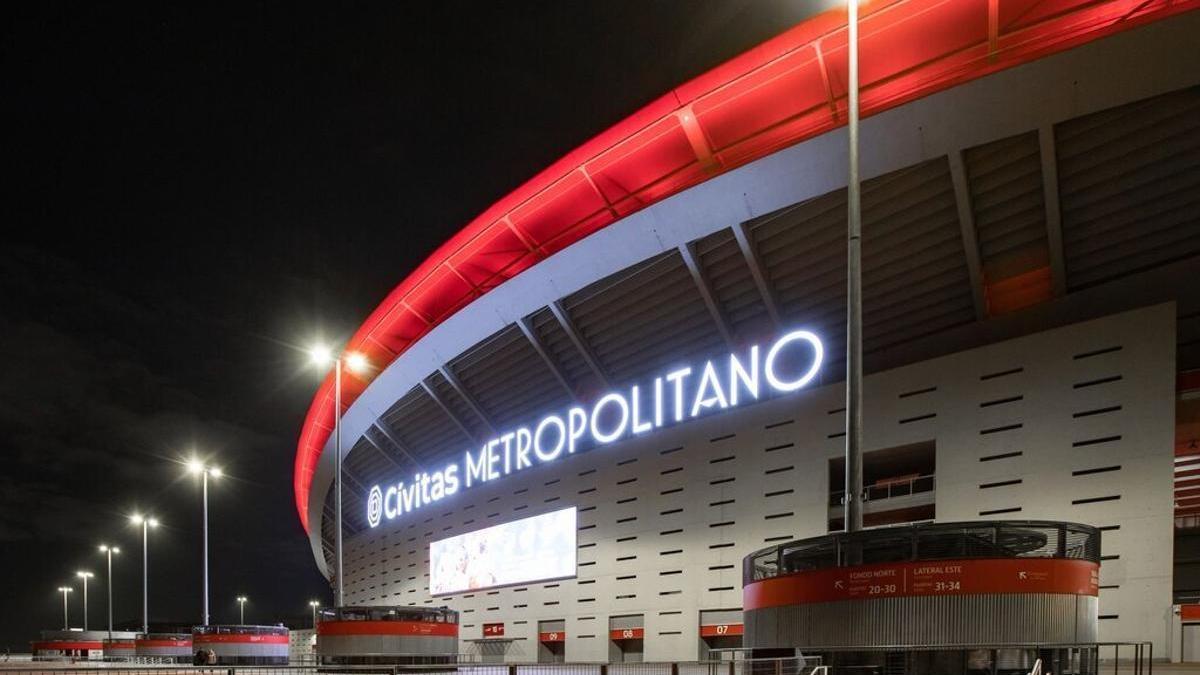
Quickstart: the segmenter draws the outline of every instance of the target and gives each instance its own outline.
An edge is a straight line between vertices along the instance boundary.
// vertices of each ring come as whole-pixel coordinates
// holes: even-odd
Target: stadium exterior
[[[459,650],[508,661],[686,660],[741,643],[744,557],[759,548],[840,529],[840,462],[844,441],[845,147],[842,71],[845,14],[818,13],[788,33],[677,89],[561,160],[481,216],[402,283],[349,342],[378,368],[363,379],[346,376],[343,425],[346,605],[448,606],[459,613]],[[1174,467],[1188,462],[1200,424],[1192,393],[1200,386],[1200,116],[1200,69],[1193,63],[1200,19],[1197,2],[900,2],[870,3],[863,20],[864,321],[867,524],[990,519],[1071,521],[1100,528],[1099,639],[1153,641],[1160,655],[1178,638],[1172,561],[1177,523],[1188,524],[1194,499]],[[577,568],[569,578],[445,595],[429,594],[429,550],[433,541],[567,507],[578,509]],[[332,395],[326,381],[306,419],[296,462],[296,502],[321,571],[332,575]],[[532,447],[539,424],[556,415],[569,430],[575,407],[592,417],[571,451]],[[768,382],[767,352],[801,330],[802,348]],[[682,406],[653,397],[677,383],[689,392]],[[754,393],[732,364],[762,366]],[[719,381],[702,393],[710,363]]]

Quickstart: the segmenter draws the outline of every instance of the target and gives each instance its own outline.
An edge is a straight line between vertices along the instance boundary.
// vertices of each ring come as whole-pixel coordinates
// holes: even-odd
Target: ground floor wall
[[[770,543],[823,534],[829,529],[830,461],[843,453],[844,395],[840,372],[821,374],[830,383],[592,450],[463,491],[429,508],[354,536],[346,542],[346,604],[448,606],[460,612],[461,649],[493,660],[535,661],[547,651],[572,661],[697,659],[708,645],[731,643],[729,622],[720,636],[702,627],[704,613],[741,611],[741,557]],[[1175,310],[1166,303],[1046,331],[870,375],[865,382],[865,449],[869,451],[925,443],[935,446],[934,518],[939,521],[981,519],[1052,519],[1087,523],[1103,529],[1099,609],[1101,640],[1154,640],[1157,653],[1165,644],[1171,618]],[[437,597],[428,595],[428,554],[430,541],[569,506],[578,507],[578,565],[576,578]],[[545,625],[562,626],[562,644],[543,650]]]

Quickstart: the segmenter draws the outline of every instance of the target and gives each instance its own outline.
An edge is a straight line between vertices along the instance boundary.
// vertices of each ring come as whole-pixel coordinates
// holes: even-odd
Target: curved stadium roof
[[[733,169],[839,127],[845,122],[845,12],[837,10],[816,15],[777,37],[671,91],[573,151],[497,202],[440,247],[385,298],[349,341],[346,349],[362,351],[381,371],[435,327],[494,288],[568,246],[648,206]],[[867,5],[859,27],[863,117],[1007,68],[1200,6],[1200,0],[1168,1],[996,0],[973,2],[954,0],[880,0]],[[320,385],[300,433],[294,472],[295,501],[302,524],[309,531],[309,498],[316,466],[333,427],[333,384],[331,375]],[[343,381],[343,409],[348,408],[370,383],[350,376]]]

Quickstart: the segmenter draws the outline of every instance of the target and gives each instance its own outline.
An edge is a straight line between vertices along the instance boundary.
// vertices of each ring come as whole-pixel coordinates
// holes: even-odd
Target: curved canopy
[[[348,342],[347,349],[365,353],[377,370],[382,370],[430,330],[480,296],[556,252],[634,212],[720,174],[846,123],[846,13],[837,9],[814,16],[777,37],[676,88],[574,150],[487,209],[434,252],[384,299]],[[860,19],[861,107],[865,117],[984,75],[1200,6],[1200,0],[1111,0],[1107,2],[1076,0],[880,0],[869,3]],[[308,503],[315,468],[334,425],[332,373],[320,385],[302,426],[294,467],[295,499],[301,522],[309,530]],[[348,374],[343,381],[343,410],[349,407],[370,382]]]

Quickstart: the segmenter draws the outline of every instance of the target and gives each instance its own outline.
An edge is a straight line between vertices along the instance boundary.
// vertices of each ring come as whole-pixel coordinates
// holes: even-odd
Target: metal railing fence
[[[460,675],[888,675],[896,671],[888,656],[904,653],[908,657],[924,652],[948,651],[979,654],[984,652],[991,672],[1029,672],[1039,658],[1045,671],[1061,675],[1153,675],[1153,645],[1147,641],[1061,644],[919,645],[876,645],[845,647],[806,648],[802,656],[771,658],[735,658],[726,660],[623,663],[491,663],[469,662],[417,665],[321,665],[314,663],[279,665],[226,665],[222,666],[160,665],[133,662],[53,661],[0,663],[1,675],[217,675],[436,675],[442,673]],[[877,654],[879,663],[863,663],[862,654]],[[905,669],[906,675],[915,675],[920,671]],[[1018,664],[1023,658],[1027,665]]]

